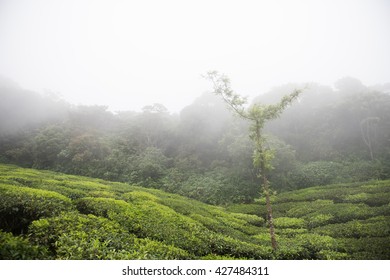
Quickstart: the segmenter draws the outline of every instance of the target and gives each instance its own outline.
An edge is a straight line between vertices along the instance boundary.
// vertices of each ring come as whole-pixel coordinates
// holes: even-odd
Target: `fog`
[[[177,112],[205,91],[210,91],[210,84],[200,76],[210,70],[217,70],[226,74],[232,79],[233,87],[241,94],[253,97],[274,87],[291,82],[315,82],[328,85],[345,76],[355,77],[367,85],[383,84],[390,81],[390,38],[387,33],[390,22],[390,3],[384,0],[318,1],[139,1],[66,1],[48,0],[26,1],[0,0],[0,75],[16,82],[24,88],[43,93],[48,91],[55,92],[71,103],[91,105],[108,105],[110,110],[139,110],[146,105],[157,103],[165,104],[169,111]]]

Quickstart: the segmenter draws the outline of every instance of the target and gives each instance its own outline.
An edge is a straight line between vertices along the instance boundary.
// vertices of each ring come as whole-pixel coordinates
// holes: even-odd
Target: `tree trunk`
[[[270,189],[269,184],[266,173],[267,172],[266,161],[262,144],[261,137],[261,126],[259,122],[260,121],[256,121],[256,136],[255,140],[257,153],[260,158],[260,162],[255,162],[254,165],[260,167],[260,176],[263,180],[263,185],[264,191],[266,198],[267,216],[267,220],[269,224],[271,242],[274,252],[277,248],[277,244],[275,234],[273,221],[272,208],[270,198]]]
[[[263,174],[264,192],[266,197],[267,217],[269,225],[270,234],[272,247],[274,251],[278,248],[276,239],[274,227],[273,220],[272,208],[270,200],[270,196],[269,183],[265,175],[266,174]]]

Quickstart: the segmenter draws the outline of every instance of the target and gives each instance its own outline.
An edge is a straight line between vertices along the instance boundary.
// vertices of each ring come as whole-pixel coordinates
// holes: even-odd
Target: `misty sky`
[[[264,1],[170,0],[108,1],[90,0],[0,0],[0,75],[13,80],[23,87],[40,92],[51,91],[58,93],[71,103],[109,105],[110,110],[140,110],[143,106],[155,103],[162,103],[171,111],[178,111],[205,91],[211,90],[211,85],[200,76],[210,70],[217,70],[230,76],[234,89],[243,95],[254,96],[269,90],[273,87],[290,82],[314,82],[331,85],[338,79],[347,76],[358,78],[366,85],[380,84],[390,82],[390,1],[385,0],[315,1]]]

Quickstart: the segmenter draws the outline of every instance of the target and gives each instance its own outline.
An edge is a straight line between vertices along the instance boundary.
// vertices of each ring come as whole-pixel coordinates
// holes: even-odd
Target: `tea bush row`
[[[390,236],[390,217],[381,216],[365,220],[355,220],[340,224],[330,224],[323,226],[315,228],[314,231],[318,233],[323,234],[329,235],[335,237],[350,237],[354,238],[369,237],[383,237]]]
[[[0,228],[15,233],[21,233],[25,232],[29,224],[33,221],[43,217],[48,217],[57,215],[63,211],[70,211],[74,209],[74,207],[70,199],[62,195],[55,192],[16,186],[0,184]]]
[[[85,215],[74,212],[69,212],[56,217],[34,221],[30,227],[30,238],[33,243],[45,248],[51,253],[52,258],[59,259],[91,260],[104,259],[186,259],[190,258],[190,254],[181,249],[158,242],[146,239],[139,239],[134,235],[129,233],[121,226],[117,223],[101,217],[97,217],[93,215]]]
[[[147,199],[138,201],[134,198],[134,194],[129,193],[124,196],[129,198],[129,202],[118,200],[99,198],[82,198],[78,203],[78,208],[80,212],[87,213],[91,213],[105,217],[120,224],[127,230],[133,233],[139,237],[147,237],[182,249],[198,257],[200,257],[211,254],[224,255],[237,258],[265,258],[269,256],[270,251],[270,247],[263,247],[247,242],[238,240],[229,236],[218,233],[211,230],[213,226],[218,228],[222,225],[206,219],[201,220],[210,227],[208,228],[196,220],[186,216],[179,214],[168,207]],[[237,237],[242,237],[239,233],[235,232]]]
[[[48,259],[49,257],[46,249],[40,246],[30,244],[29,240],[20,236],[13,236],[13,234],[8,232],[4,232],[0,229],[0,260],[17,260]]]
[[[350,238],[337,238],[338,246],[338,251],[347,253],[349,259],[358,260],[390,260],[390,236],[384,237],[372,237]]]

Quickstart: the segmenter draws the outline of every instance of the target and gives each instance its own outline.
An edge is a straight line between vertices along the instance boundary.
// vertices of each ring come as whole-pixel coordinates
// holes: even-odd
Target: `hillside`
[[[274,196],[274,217],[279,248],[276,254],[272,252],[265,220],[265,206],[262,200],[252,204],[235,204],[225,208],[214,206],[163,191],[84,177],[17,167],[12,165],[0,164],[0,259],[282,259],[390,259],[390,181],[321,186],[283,193]]]

